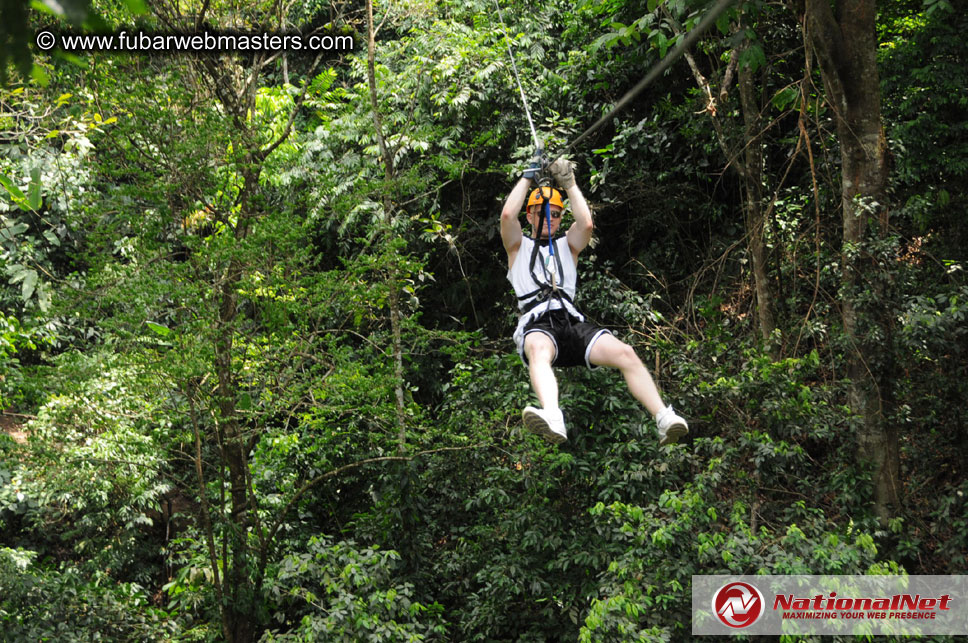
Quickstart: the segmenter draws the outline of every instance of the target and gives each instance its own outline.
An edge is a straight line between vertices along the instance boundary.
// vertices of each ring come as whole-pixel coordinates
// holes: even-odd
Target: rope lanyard
[[[549,185],[549,195],[545,198],[544,190],[540,188],[543,199],[543,213],[546,219],[548,231],[548,236],[549,256],[546,268],[546,273],[550,275],[552,298],[558,293],[558,289],[556,281],[557,266],[555,264],[556,260],[554,242],[551,232],[550,199],[551,189]],[[550,311],[550,297],[547,311]]]
[[[555,255],[554,250],[554,245],[551,241],[551,227],[550,204],[550,197],[544,197],[544,192],[542,189],[541,194],[543,198],[543,214],[545,217],[549,238],[549,250],[550,258],[553,259]]]
[[[502,27],[509,57],[513,73],[520,93],[521,99],[536,149],[540,149],[541,147],[528,105],[525,92],[524,92],[516,66],[506,26],[504,22],[499,2],[498,0],[494,0]]]

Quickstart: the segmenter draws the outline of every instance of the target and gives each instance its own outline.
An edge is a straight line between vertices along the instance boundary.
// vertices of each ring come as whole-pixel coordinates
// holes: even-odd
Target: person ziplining
[[[575,220],[565,235],[556,237],[565,205],[559,191],[545,184],[528,194],[532,181],[543,173],[543,152],[516,66],[499,0],[494,0],[502,28],[511,66],[535,147],[535,157],[507,198],[501,213],[501,234],[508,261],[508,278],[516,294],[521,315],[514,334],[514,340],[520,357],[528,367],[531,383],[542,408],[526,407],[522,414],[525,427],[558,445],[568,438],[559,402],[558,388],[553,368],[584,365],[590,368],[609,366],[621,371],[633,396],[651,413],[657,424],[660,445],[675,443],[688,433],[688,423],[670,406],[665,405],[649,372],[632,348],[615,337],[610,331],[588,323],[575,305],[578,256],[590,242],[594,225],[591,211],[575,181],[573,165],[563,157],[627,107],[635,97],[671,66],[731,4],[734,0],[719,0],[689,33],[602,117],[566,146],[557,160],[548,168],[558,185],[568,196]],[[531,227],[528,236],[524,236],[519,217],[527,196],[526,218]]]
[[[557,444],[567,441],[567,431],[559,404],[559,393],[553,367],[585,366],[591,369],[601,366],[619,368],[632,394],[652,415],[657,423],[660,445],[675,443],[688,432],[688,424],[671,407],[665,405],[649,372],[632,348],[618,339],[608,330],[589,323],[575,305],[578,257],[591,241],[594,225],[591,211],[575,179],[572,164],[561,157],[549,167],[557,185],[566,192],[575,220],[564,235],[557,235],[565,205],[560,192],[550,186],[542,186],[528,194],[533,180],[541,170],[540,152],[509,194],[501,213],[501,235],[508,262],[507,278],[512,284],[521,314],[513,337],[519,355],[528,368],[531,382],[542,408],[527,406],[521,415],[526,428]],[[526,217],[531,228],[525,237],[519,218],[527,197]]]

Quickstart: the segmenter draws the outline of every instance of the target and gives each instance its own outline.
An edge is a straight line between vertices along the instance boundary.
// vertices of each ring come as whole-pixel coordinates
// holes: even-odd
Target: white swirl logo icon
[[[56,38],[54,34],[45,30],[38,33],[35,39],[38,48],[44,51],[49,51],[56,45]]]
[[[745,628],[754,624],[764,612],[764,601],[762,593],[753,585],[742,582],[734,582],[724,586],[714,595],[712,603],[714,613],[722,623],[732,628]]]

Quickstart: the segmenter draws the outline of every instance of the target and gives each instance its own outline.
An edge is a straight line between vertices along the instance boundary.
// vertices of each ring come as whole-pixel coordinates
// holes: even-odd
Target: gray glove
[[[549,168],[550,172],[558,184],[562,189],[567,190],[574,186],[576,182],[574,174],[574,164],[560,156],[559,158],[552,163]]]

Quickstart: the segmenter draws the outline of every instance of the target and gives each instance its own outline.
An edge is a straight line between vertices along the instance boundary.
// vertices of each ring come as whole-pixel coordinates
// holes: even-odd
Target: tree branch
[[[305,101],[308,95],[308,90],[311,82],[307,82],[300,96],[295,102],[284,131],[280,135],[277,139],[268,146],[258,151],[257,155],[260,160],[264,160],[290,136],[295,119],[301,107]],[[321,57],[321,53],[315,59],[310,69],[307,73],[307,77],[311,77]]]
[[[219,561],[215,543],[214,534],[207,497],[206,485],[202,463],[202,448],[200,431],[197,414],[195,408],[193,391],[186,387],[184,392],[189,403],[189,408],[195,443],[195,453],[194,458],[201,508],[200,517],[205,534],[210,561],[212,565],[214,585],[224,632],[229,633],[230,629],[225,610],[221,607],[224,599],[219,570]]]

